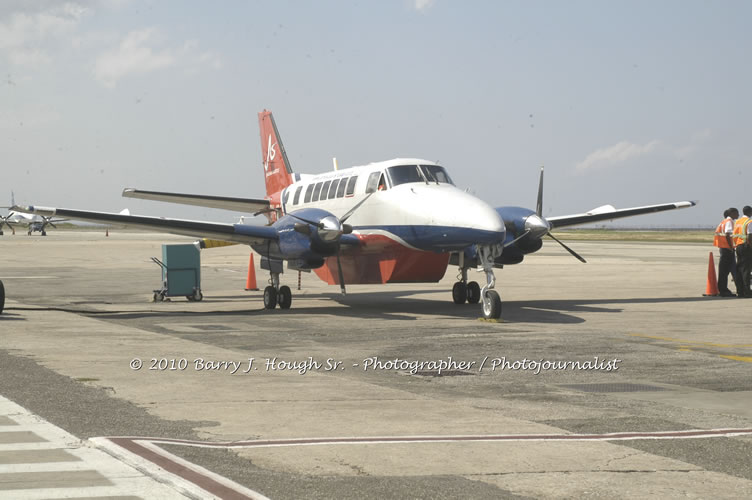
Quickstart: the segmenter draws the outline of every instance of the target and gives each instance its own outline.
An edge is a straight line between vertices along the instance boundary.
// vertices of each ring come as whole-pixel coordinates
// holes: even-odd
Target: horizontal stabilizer
[[[262,199],[253,199],[229,197],[175,193],[139,190],[132,188],[127,188],[123,190],[122,196],[125,197],[150,200],[220,209],[249,213],[255,213],[270,209],[270,201]]]

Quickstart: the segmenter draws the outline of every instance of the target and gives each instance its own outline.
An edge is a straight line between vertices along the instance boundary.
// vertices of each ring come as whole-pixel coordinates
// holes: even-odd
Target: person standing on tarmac
[[[744,216],[737,219],[734,225],[733,238],[733,242],[735,246],[737,268],[740,280],[737,283],[737,292],[740,297],[752,298],[752,292],[750,289],[750,275],[752,272],[752,243],[749,238],[750,230],[750,222],[752,222],[752,207],[746,205],[743,209]]]
[[[738,209],[734,208],[728,208],[724,213],[724,219],[716,228],[714,240],[714,246],[718,247],[720,253],[718,275],[718,287],[720,296],[725,297],[731,297],[735,295],[728,289],[728,275],[732,273],[737,290],[737,294],[742,291],[742,287],[735,264],[734,244],[732,238],[734,227],[734,221],[739,215]]]

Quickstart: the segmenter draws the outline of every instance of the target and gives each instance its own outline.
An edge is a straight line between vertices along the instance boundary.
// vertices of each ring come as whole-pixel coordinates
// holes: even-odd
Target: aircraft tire
[[[502,309],[502,305],[501,300],[499,294],[493,290],[489,290],[486,292],[486,296],[483,300],[483,305],[482,305],[484,317],[486,319],[496,319],[500,318]]]
[[[471,304],[476,304],[480,301],[481,295],[481,290],[479,285],[476,281],[472,281],[467,284],[467,302]]]
[[[278,293],[278,304],[281,309],[289,309],[291,305],[292,300],[292,296],[291,289],[287,286],[280,286]]]
[[[5,298],[5,293],[4,286],[2,281],[0,281],[0,312],[1,314],[4,308]]]
[[[461,282],[456,282],[453,287],[452,292],[452,296],[454,304],[464,304],[467,299],[467,288],[465,284]]]
[[[267,286],[264,290],[264,307],[267,309],[274,309],[277,304],[277,290],[272,286]]]
[[[47,235],[46,231],[42,231],[41,234],[41,236],[47,236]]]

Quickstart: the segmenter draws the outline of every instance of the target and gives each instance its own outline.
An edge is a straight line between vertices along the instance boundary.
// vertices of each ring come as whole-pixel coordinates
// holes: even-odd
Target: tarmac
[[[453,305],[450,292],[458,270],[450,267],[440,284],[349,285],[347,297],[309,273],[289,272],[281,280],[293,289],[292,309],[266,311],[259,291],[244,291],[250,249],[240,246],[202,250],[202,301],[152,302],[153,290],[161,287],[161,271],[149,258],[161,256],[161,245],[192,241],[170,235],[95,231],[50,231],[47,236],[0,236],[0,277],[6,288],[6,309],[0,316],[0,411],[0,498],[158,498],[163,487],[179,498],[635,498],[751,498],[752,494],[752,346],[744,299],[704,297],[709,245],[679,243],[567,242],[589,261],[583,265],[554,244],[495,274],[503,305],[502,322],[481,321],[480,305]],[[46,433],[67,436],[50,457],[27,454]],[[67,471],[99,481],[88,494],[66,474],[47,485],[39,478]],[[23,422],[39,424],[24,431],[28,443],[12,437]],[[58,459],[66,452],[80,457],[70,469]],[[257,283],[262,290],[269,276],[256,268]],[[105,456],[106,465],[86,461],[92,455]],[[484,274],[471,271],[470,278],[482,282]]]

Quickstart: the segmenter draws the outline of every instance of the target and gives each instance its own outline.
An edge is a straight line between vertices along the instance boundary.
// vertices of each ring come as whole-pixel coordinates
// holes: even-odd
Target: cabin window
[[[297,205],[299,201],[303,186],[299,186],[296,190],[293,200],[293,205]]]
[[[285,189],[282,202],[283,206],[286,205],[289,199],[290,191],[287,189]]]
[[[323,185],[321,191],[320,197],[319,199],[323,201],[327,199],[328,195],[329,188],[331,183],[331,181],[325,181]]]
[[[380,175],[381,177],[381,172],[374,172],[369,175],[366,187],[366,193],[371,193],[376,191],[378,186],[379,180]]]
[[[336,180],[333,180],[329,189],[328,195],[328,199],[331,199],[336,198],[335,197],[337,190],[338,185],[340,181],[339,179],[334,179]]]
[[[311,201],[312,193],[314,188],[314,184],[311,184],[307,186],[307,187],[304,198],[304,203],[308,203]]]
[[[424,178],[419,171],[417,165],[405,165],[401,166],[389,167],[387,170],[393,186],[395,186],[406,183],[425,182]]]
[[[352,196],[354,193],[358,177],[359,176],[353,176],[348,180],[346,192],[346,196]]]
[[[345,193],[345,189],[346,189],[348,183],[348,179],[344,178],[340,181],[336,194],[336,197],[339,198],[343,197]]]
[[[314,202],[318,201],[322,186],[323,182],[318,182],[320,183],[316,183],[314,188],[312,200]]]

